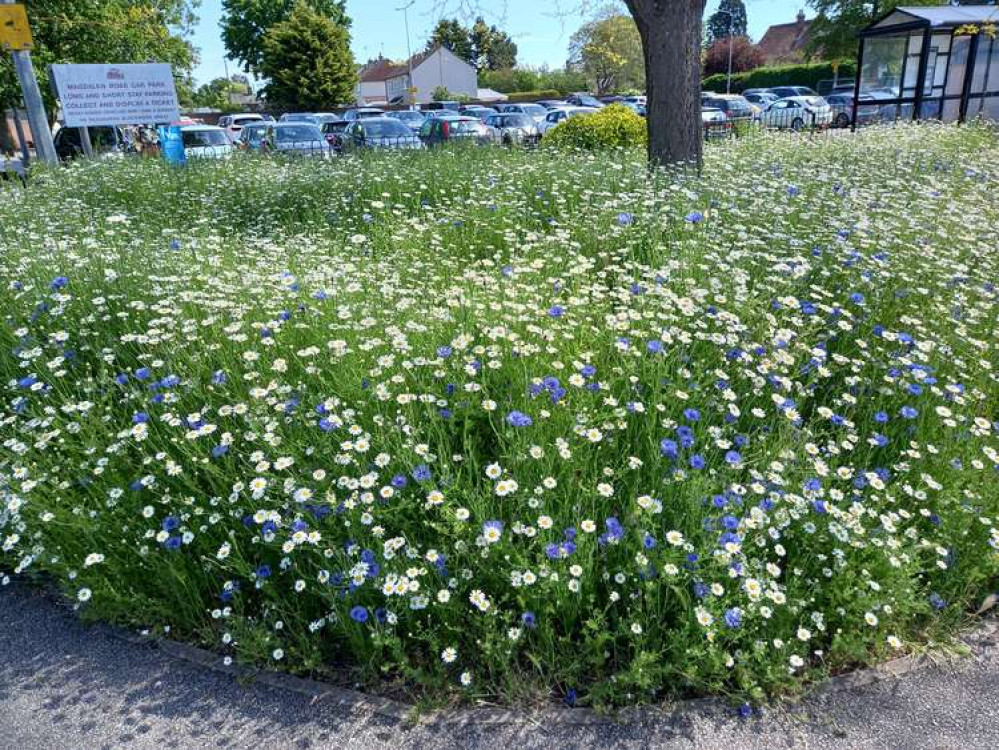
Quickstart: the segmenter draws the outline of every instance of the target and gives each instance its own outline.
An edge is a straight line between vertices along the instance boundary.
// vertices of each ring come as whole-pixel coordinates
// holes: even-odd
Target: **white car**
[[[774,102],[761,112],[759,119],[764,126],[781,129],[788,128],[795,130],[816,127],[826,127],[832,124],[833,118],[832,108],[822,96],[795,96],[781,99]]]
[[[596,108],[584,107],[574,107],[571,106],[555,108],[549,111],[546,116],[537,126],[542,137],[550,130],[570,118],[582,115],[594,113],[598,111]]]
[[[518,103],[516,104],[502,104],[495,107],[499,112],[505,114],[512,114],[516,113],[526,115],[532,118],[537,125],[545,120],[548,111],[544,106],[534,103]]]
[[[730,135],[732,126],[724,112],[720,109],[708,107],[702,107],[701,113],[702,125],[704,135],[706,139],[717,138],[722,138]]]
[[[220,118],[217,124],[229,133],[230,140],[234,141],[238,138],[243,126],[257,122],[261,122],[265,119],[262,115],[253,113],[244,113],[240,114],[227,115]]]
[[[217,126],[205,125],[189,125],[181,127],[182,140],[186,158],[221,158],[228,157],[233,151],[233,144],[226,130]]]

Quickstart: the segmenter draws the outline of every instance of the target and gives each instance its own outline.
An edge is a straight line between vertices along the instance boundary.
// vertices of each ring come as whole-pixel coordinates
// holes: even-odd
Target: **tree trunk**
[[[705,0],[625,0],[637,24],[642,42],[646,69],[647,113],[649,132],[649,160],[653,165],[684,164],[700,166],[702,153],[702,131],[700,97],[701,65],[700,59],[701,23]]]

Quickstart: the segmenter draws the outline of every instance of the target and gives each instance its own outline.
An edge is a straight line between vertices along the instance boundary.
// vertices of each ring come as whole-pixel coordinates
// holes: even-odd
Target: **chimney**
[[[800,26],[804,24],[806,19],[805,14],[803,9],[799,9],[798,13],[796,17],[797,23]]]

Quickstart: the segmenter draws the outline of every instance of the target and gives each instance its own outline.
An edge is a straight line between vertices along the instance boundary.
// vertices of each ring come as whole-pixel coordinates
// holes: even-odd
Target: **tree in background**
[[[221,20],[222,38],[229,58],[238,61],[246,72],[262,75],[264,35],[276,24],[288,20],[298,0],[222,0],[223,14]],[[346,0],[303,0],[314,12],[329,19],[336,25],[349,29],[350,21],[345,8]]]
[[[185,37],[196,20],[193,0],[29,0],[26,5],[34,42],[32,54],[42,93],[50,118],[54,119],[57,109],[54,94],[45,82],[46,68],[53,63],[133,63],[151,60],[170,63],[173,67],[179,97],[183,102],[186,91],[189,96],[189,73],[196,60],[195,50]],[[0,54],[0,113],[20,104],[21,93],[9,54]],[[0,115],[0,148],[9,148],[11,143],[6,117]]]
[[[705,23],[708,44],[733,36],[738,37],[748,37],[748,25],[746,8],[743,0],[721,0],[718,10],[709,17]]]
[[[641,40],[635,22],[626,15],[617,13],[612,7],[599,12],[597,18],[583,25],[570,39],[569,60],[572,67],[584,72],[595,87],[597,95],[621,90],[645,89],[645,73]]]
[[[817,17],[811,22],[810,31],[809,52],[831,60],[844,59],[855,59],[859,48],[857,35],[861,29],[888,13],[899,5],[918,6],[932,6],[942,4],[939,0],[808,0],[808,4],[817,11]],[[978,3],[962,3],[965,4],[982,4],[986,0],[978,0]]]
[[[469,31],[457,19],[441,19],[432,32],[427,44],[427,52],[432,51],[438,47],[442,47],[450,51],[460,58],[472,64],[475,58]]]
[[[511,93],[541,91],[558,91],[560,95],[566,95],[573,92],[586,90],[589,84],[586,75],[582,71],[569,68],[549,69],[545,67],[537,68],[519,67],[489,71],[482,71],[479,75],[479,85],[484,88],[489,88],[502,93]]]
[[[737,36],[730,39],[719,39],[714,42],[706,49],[703,63],[703,75],[707,76],[717,73],[727,73],[729,60],[729,50],[730,40],[732,45],[731,56],[733,73],[744,72],[763,66],[766,56],[762,49],[757,45],[753,44],[747,36]]]
[[[222,77],[214,79],[210,82],[201,86],[194,92],[192,97],[194,106],[216,109],[226,112],[237,110],[241,108],[232,102],[232,95],[248,95],[252,91],[248,80],[245,76],[235,75],[228,79]]]
[[[357,80],[357,70],[350,47],[350,37],[345,22],[339,22],[317,10],[307,0],[298,0],[287,19],[270,26],[263,39],[260,72],[269,81],[263,91],[268,102],[279,108],[313,111],[329,108],[352,100]]]
[[[507,34],[496,27],[487,25],[482,17],[478,17],[471,28],[464,27],[458,19],[441,19],[433,31],[426,47],[427,52],[439,47],[444,47],[479,70],[498,70],[515,67],[518,48]]]

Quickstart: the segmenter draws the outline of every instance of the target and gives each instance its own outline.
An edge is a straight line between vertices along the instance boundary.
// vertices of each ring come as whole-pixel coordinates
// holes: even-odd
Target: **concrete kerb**
[[[225,665],[219,655],[204,649],[170,640],[135,634],[114,626],[107,626],[113,637],[136,644],[155,647],[172,657],[208,670],[305,696],[313,702],[325,701],[353,712],[374,714],[399,721],[438,726],[524,725],[553,726],[611,725],[656,715],[674,715],[711,709],[724,711],[728,708],[719,699],[709,698],[682,700],[660,706],[648,706],[624,709],[611,716],[603,715],[587,708],[555,708],[534,712],[493,707],[474,708],[424,714],[418,713],[416,707],[399,701],[292,675],[235,664]],[[845,691],[880,682],[896,680],[940,663],[927,655],[908,655],[885,662],[877,666],[835,676],[811,689],[809,695],[819,696]],[[972,649],[999,646],[999,624],[994,617],[980,621],[960,639]]]

